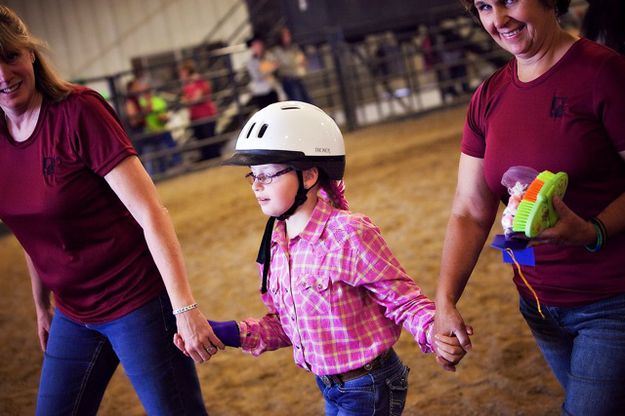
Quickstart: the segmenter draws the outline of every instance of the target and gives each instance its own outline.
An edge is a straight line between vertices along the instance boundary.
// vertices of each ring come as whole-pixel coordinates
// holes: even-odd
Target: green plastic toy
[[[561,198],[564,196],[568,183],[568,175],[564,172],[552,173],[546,169],[537,176],[527,189],[518,207],[518,209],[513,221],[513,232],[523,232],[528,238],[534,238],[545,229],[553,226],[558,222],[559,218],[553,206],[552,199],[556,195]]]

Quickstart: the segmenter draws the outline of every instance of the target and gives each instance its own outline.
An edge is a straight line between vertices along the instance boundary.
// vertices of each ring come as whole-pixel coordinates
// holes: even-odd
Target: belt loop
[[[319,376],[319,377],[323,383],[327,388],[330,388],[332,386],[332,382],[331,378],[325,375],[321,376]]]

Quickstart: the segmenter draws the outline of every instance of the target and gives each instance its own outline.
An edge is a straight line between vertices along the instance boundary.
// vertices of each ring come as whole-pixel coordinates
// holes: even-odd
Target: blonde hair
[[[6,59],[8,55],[25,48],[34,54],[35,59],[33,65],[36,89],[46,98],[56,102],[60,101],[66,97],[72,91],[73,87],[71,83],[62,79],[45,56],[48,51],[46,43],[42,40],[32,35],[23,21],[13,10],[0,4],[0,58]]]

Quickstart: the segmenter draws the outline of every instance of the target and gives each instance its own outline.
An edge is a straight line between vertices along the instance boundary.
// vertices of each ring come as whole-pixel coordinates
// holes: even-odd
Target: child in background
[[[435,343],[437,355],[452,363],[459,361],[465,353],[455,337],[441,336],[435,340],[431,339],[435,307],[403,269],[388,247],[379,230],[366,216],[349,212],[342,181],[345,165],[345,154],[342,134],[333,120],[315,105],[294,101],[274,103],[256,113],[247,123],[238,137],[235,155],[224,164],[251,166],[251,171],[246,175],[261,209],[269,218],[257,260],[262,278],[261,296],[269,312],[264,317],[236,322],[210,322],[215,332],[226,345],[238,347],[256,356],[268,351],[292,345],[296,364],[315,374],[318,386],[324,396],[326,415],[351,414],[400,415],[405,404],[409,369],[403,364],[393,350],[403,326],[410,332],[423,352],[432,352]],[[177,346],[184,351],[184,345],[176,338]]]
[[[144,116],[145,128],[145,132],[148,137],[144,138],[145,142],[142,146],[142,153],[155,153],[165,149],[175,150],[177,145],[172,135],[167,126],[170,116],[167,102],[164,98],[157,94],[145,79],[140,79],[136,81],[135,87],[138,94],[138,100],[141,112]],[[164,172],[170,167],[178,165],[182,162],[182,156],[178,151],[168,156],[163,156],[151,160],[146,163],[146,169],[151,176]]]

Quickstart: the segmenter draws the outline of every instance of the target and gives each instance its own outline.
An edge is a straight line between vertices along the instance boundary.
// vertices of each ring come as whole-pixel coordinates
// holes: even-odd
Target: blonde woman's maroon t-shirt
[[[484,174],[490,190],[503,200],[507,199],[507,190],[501,183],[502,176],[511,166],[529,166],[536,170],[565,171],[569,176],[569,183],[564,202],[582,218],[598,215],[609,204],[625,192],[625,162],[619,153],[625,151],[625,58],[607,48],[585,39],[581,39],[574,43],[561,60],[543,75],[527,84],[518,79],[514,59],[483,83],[475,93],[468,110],[461,148],[463,154],[484,159]],[[536,267],[523,266],[523,273],[543,303],[558,306],[574,306],[625,293],[625,233],[609,236],[606,246],[597,253],[590,253],[581,246],[572,247],[542,245],[535,248]],[[529,299],[534,299],[532,294],[515,271],[515,282],[521,294]]]
[[[8,133],[6,123],[0,121],[0,218],[12,231],[32,260],[42,283],[54,293],[55,302],[60,310],[74,320],[91,323],[104,322],[120,317],[152,300],[164,287],[148,248],[141,228],[108,185],[103,177],[126,158],[136,154],[114,111],[98,93],[85,88],[77,88],[67,98],[57,103],[44,100],[36,127],[30,138],[23,142],[15,142]]]

